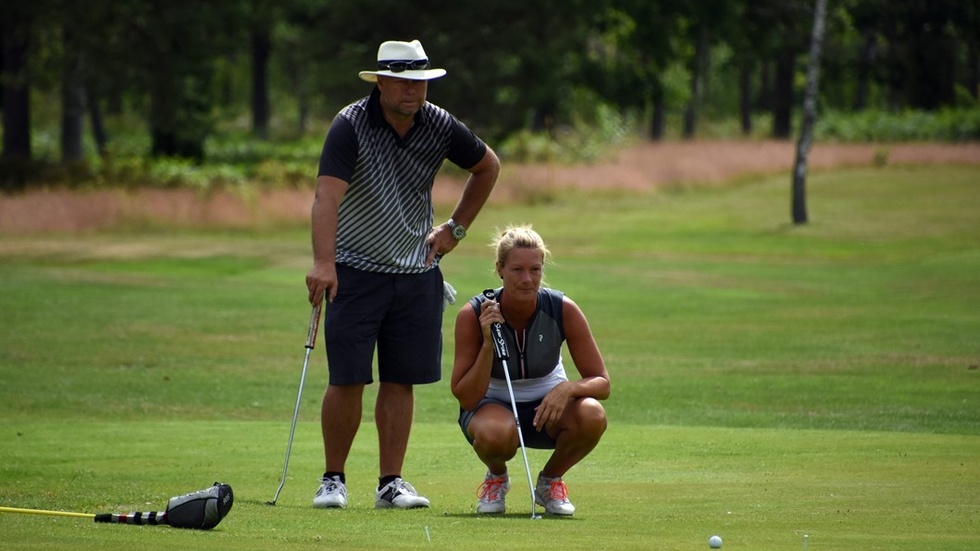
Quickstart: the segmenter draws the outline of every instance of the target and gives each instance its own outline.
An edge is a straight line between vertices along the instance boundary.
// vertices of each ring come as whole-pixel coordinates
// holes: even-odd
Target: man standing
[[[378,49],[377,70],[359,72],[360,79],[377,84],[371,94],[339,111],[328,132],[321,155],[312,219],[313,266],[306,278],[311,304],[329,301],[324,320],[324,337],[329,367],[329,383],[322,398],[321,421],[326,467],[313,507],[345,507],[348,502],[344,467],[361,420],[363,387],[373,382],[372,360],[377,349],[379,387],[375,409],[379,446],[379,483],[375,498],[375,508],[427,508],[430,502],[401,477],[414,411],[413,385],[440,381],[444,284],[438,260],[454,249],[489,197],[499,173],[499,161],[493,151],[453,115],[426,100],[428,81],[446,75],[443,69],[432,68],[419,40],[410,42],[386,41]],[[450,220],[435,226],[431,190],[435,176],[445,158],[471,173]]]

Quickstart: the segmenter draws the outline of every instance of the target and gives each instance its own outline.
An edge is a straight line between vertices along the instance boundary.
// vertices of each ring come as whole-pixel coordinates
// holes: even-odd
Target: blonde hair
[[[550,259],[551,254],[540,235],[534,230],[530,224],[509,226],[496,237],[491,244],[496,253],[496,259],[495,268],[500,268],[505,264],[509,254],[513,249],[530,249],[538,251],[541,255],[544,263]]]

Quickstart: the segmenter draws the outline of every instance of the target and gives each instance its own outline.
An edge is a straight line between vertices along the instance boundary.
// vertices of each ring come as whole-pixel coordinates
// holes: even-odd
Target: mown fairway
[[[532,221],[555,253],[546,280],[575,299],[588,314],[612,375],[613,395],[606,403],[612,425],[598,450],[565,478],[578,511],[573,519],[529,521],[530,501],[520,459],[511,464],[513,485],[505,518],[478,518],[473,513],[482,470],[454,424],[457,407],[446,382],[417,389],[416,422],[404,475],[434,503],[430,510],[375,512],[376,444],[370,391],[348,470],[350,509],[318,512],[309,506],[323,467],[317,412],[327,372],[320,343],[313,354],[286,486],[276,508],[266,506],[278,484],[302,362],[309,310],[303,280],[310,261],[306,228],[250,232],[161,230],[64,236],[0,237],[0,506],[91,512],[162,510],[170,497],[223,481],[237,492],[234,510],[214,532],[94,524],[81,519],[0,514],[0,535],[5,549],[543,549],[706,549],[709,535],[722,535],[725,550],[803,550],[846,550],[972,550],[980,547],[980,274],[980,175],[975,168],[899,167],[812,174],[809,181],[810,225],[789,225],[788,175],[714,189],[641,194],[540,191],[529,205],[491,203],[469,236],[444,262],[443,272],[464,299],[495,283],[488,243],[493,226]],[[449,375],[453,308],[445,321],[444,372]],[[540,468],[546,455],[530,451],[531,468]]]

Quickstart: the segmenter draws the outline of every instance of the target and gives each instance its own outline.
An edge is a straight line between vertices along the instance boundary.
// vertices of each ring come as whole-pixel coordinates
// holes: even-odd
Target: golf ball
[[[710,547],[714,549],[721,548],[722,544],[722,539],[718,535],[714,535],[709,538],[708,542]]]

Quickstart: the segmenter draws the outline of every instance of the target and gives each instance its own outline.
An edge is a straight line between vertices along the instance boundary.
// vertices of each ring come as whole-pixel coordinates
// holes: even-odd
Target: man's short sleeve
[[[453,116],[452,136],[450,142],[450,147],[446,158],[463,169],[468,169],[474,166],[486,155],[487,145],[481,140],[466,126]]]
[[[357,138],[353,126],[347,118],[338,115],[334,118],[328,131],[322,150],[319,165],[318,176],[331,176],[349,183],[353,175],[356,166],[358,149]]]

